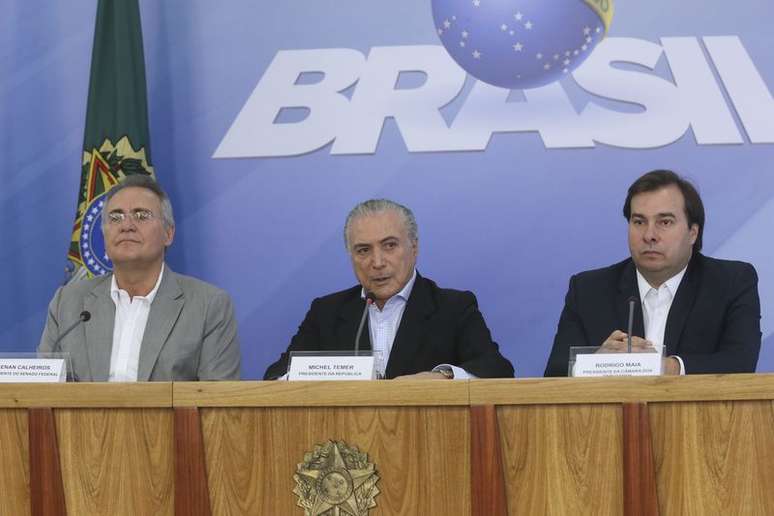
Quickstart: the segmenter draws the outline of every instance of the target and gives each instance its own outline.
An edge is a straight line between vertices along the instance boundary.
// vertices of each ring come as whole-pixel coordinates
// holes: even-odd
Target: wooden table
[[[340,440],[365,452],[379,473],[377,505],[369,514],[465,515],[488,516],[527,514],[774,514],[774,374],[714,375],[668,378],[536,379],[451,381],[311,382],[227,382],[111,384],[0,384],[0,514],[158,514],[201,515],[216,514],[301,515],[293,477],[305,454],[327,440]]]

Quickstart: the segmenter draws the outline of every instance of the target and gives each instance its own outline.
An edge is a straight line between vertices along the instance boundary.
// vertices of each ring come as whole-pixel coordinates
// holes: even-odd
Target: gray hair
[[[167,229],[175,227],[173,211],[171,203],[167,194],[155,179],[148,175],[142,174],[133,174],[126,176],[105,195],[104,208],[106,208],[112,198],[123,189],[134,187],[147,189],[154,193],[159,199],[161,207],[161,215],[163,223]],[[107,217],[102,216],[102,223],[103,231],[107,224]]]
[[[359,217],[372,215],[390,210],[394,211],[402,216],[409,238],[412,244],[416,244],[418,240],[418,226],[413,212],[408,208],[396,202],[385,199],[371,199],[360,203],[353,208],[349,213],[346,219],[344,229],[344,238],[346,249],[350,251],[349,232],[353,220]]]

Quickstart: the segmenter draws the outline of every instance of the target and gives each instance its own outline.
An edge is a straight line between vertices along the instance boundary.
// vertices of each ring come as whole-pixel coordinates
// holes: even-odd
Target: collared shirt
[[[417,275],[416,268],[410,279],[401,290],[386,301],[381,310],[375,303],[369,306],[369,330],[372,348],[375,353],[381,353],[381,361],[377,355],[375,362],[375,367],[379,376],[384,378],[387,365],[396,334],[399,328],[406,305],[414,285]],[[474,377],[463,369],[449,364],[440,364],[433,369],[433,371],[447,368],[451,369],[454,379],[466,379]],[[365,300],[365,289],[361,289],[361,297]]]
[[[381,357],[377,356],[375,360],[375,366],[378,376],[384,377],[386,367],[395,337],[404,313],[406,304],[413,288],[416,278],[416,268],[410,279],[401,290],[386,301],[381,310],[374,302],[369,307],[369,329],[372,348],[375,354],[381,353]],[[365,290],[364,287],[361,291],[361,298],[365,299]]]
[[[636,273],[643,314],[643,319],[645,330],[645,338],[653,343],[656,350],[661,353],[663,349],[666,324],[671,306],[687,267],[666,281],[658,288],[652,287],[638,269]],[[685,375],[684,363],[680,357],[674,356],[680,364],[680,374]]]
[[[148,295],[131,297],[125,290],[119,289],[114,274],[111,282],[110,295],[116,307],[110,367],[108,381],[115,382],[136,382],[138,378],[138,369],[141,346],[151,306],[160,286],[164,271],[163,263],[158,279],[154,287]]]

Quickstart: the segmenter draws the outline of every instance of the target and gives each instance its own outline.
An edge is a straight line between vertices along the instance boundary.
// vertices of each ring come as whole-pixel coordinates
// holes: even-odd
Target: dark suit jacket
[[[391,351],[386,369],[386,378],[427,371],[440,364],[448,363],[462,368],[478,377],[512,377],[514,373],[511,363],[499,353],[497,344],[493,342],[490,333],[478,308],[476,298],[471,292],[440,288],[432,281],[418,274],[404,311]],[[292,351],[348,350],[354,348],[354,340],[365,303],[361,296],[361,286],[356,287],[315,299],[286,352],[265,372],[264,379],[276,378],[286,373],[288,364],[288,353]],[[370,334],[366,325],[361,336],[361,349],[371,349]]]
[[[709,258],[697,253],[691,260],[679,286],[668,315],[664,338],[667,355],[677,355],[684,361],[686,373],[714,373],[755,372],[761,343],[760,310],[756,272],[752,264]],[[626,331],[628,315],[628,298],[633,295],[638,301],[634,319],[634,335],[644,337],[644,326],[635,266],[631,258],[609,267],[580,273],[572,277],[544,376],[566,376],[568,372],[568,355],[570,346],[600,346],[615,329]]]

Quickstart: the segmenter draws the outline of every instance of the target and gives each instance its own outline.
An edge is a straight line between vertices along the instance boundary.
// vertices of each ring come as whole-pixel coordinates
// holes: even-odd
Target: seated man
[[[75,377],[82,381],[110,381],[123,382],[146,381],[240,379],[240,348],[231,300],[225,292],[199,280],[173,272],[164,262],[165,249],[173,242],[175,226],[171,204],[166,194],[151,177],[143,175],[131,175],[106,193],[102,221],[102,228],[107,254],[113,263],[113,273],[88,280],[71,283],[58,289],[50,303],[46,325],[38,349],[42,352],[70,352]],[[91,315],[88,320],[68,333],[63,333],[84,311]]]
[[[418,274],[415,267],[418,250],[417,225],[413,214],[408,208],[388,200],[369,200],[356,206],[347,217],[344,230],[345,241],[359,285],[346,290],[315,299],[286,352],[265,373],[264,379],[277,379],[287,372],[289,351],[352,350],[365,303],[366,292],[373,297],[374,303],[369,306],[367,326],[360,338],[362,349],[371,349],[383,352],[384,362],[379,373],[389,379],[409,375],[413,378],[513,377],[512,364],[500,354],[478,308],[475,296],[469,292],[440,288],[432,281]]]
[[[572,277],[544,376],[564,376],[568,374],[568,355],[570,346],[603,346],[604,352],[621,352],[627,350],[628,299],[633,296],[638,301],[634,319],[632,346],[636,349],[652,347],[659,351],[666,349],[663,374],[755,372],[761,343],[760,312],[756,270],[748,263],[709,258],[700,254],[705,217],[703,203],[692,184],[670,171],[658,170],[643,175],[630,186],[623,210],[628,223],[628,238],[631,258],[606,268],[583,272]]]

